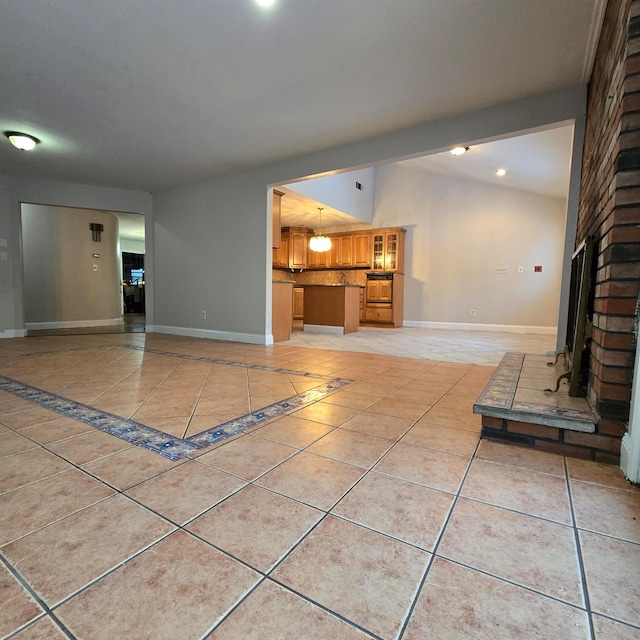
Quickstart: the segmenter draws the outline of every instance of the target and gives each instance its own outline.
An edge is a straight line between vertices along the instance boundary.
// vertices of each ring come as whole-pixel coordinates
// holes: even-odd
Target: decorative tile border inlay
[[[273,418],[321,399],[330,393],[352,383],[350,379],[338,378],[307,372],[236,362],[127,345],[118,345],[119,347],[173,357],[251,369],[255,369],[328,381],[322,385],[213,427],[185,439],[176,437],[129,419],[118,416],[0,375],[0,390],[4,391],[72,419],[79,421],[172,460],[178,460]]]

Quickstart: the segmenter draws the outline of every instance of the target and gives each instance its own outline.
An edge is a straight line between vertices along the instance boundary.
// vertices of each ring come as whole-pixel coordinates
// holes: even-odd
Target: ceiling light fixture
[[[13,146],[21,150],[31,150],[41,141],[36,138],[30,135],[22,133],[16,132],[8,131],[4,133]]]
[[[499,168],[501,169],[496,170],[496,175],[500,177],[502,177],[506,175],[507,171],[505,169]]]
[[[450,150],[450,153],[455,156],[460,156],[467,152],[469,149],[469,147],[457,146]]]
[[[309,242],[309,246],[310,250],[316,252],[321,253],[329,251],[331,248],[331,239],[327,236],[322,236],[322,223],[321,218],[323,207],[318,207],[319,213],[319,233],[311,237]]]
[[[267,8],[272,6],[275,2],[275,0],[256,0],[256,3],[261,6]]]

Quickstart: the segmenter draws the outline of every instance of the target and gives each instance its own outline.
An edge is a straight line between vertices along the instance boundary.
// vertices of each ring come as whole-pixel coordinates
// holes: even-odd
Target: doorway
[[[144,215],[67,207],[30,204],[22,203],[21,208],[23,255],[25,326],[28,336],[139,332],[145,331],[144,263]],[[124,293],[124,275],[123,252],[139,256],[128,272],[129,281],[135,279],[132,314],[125,314]]]

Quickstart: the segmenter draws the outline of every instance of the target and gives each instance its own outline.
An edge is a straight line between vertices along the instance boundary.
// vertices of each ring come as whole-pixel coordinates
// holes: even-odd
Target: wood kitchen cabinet
[[[272,333],[274,342],[286,341],[290,339],[290,335],[293,329],[293,281],[272,281]]]
[[[329,252],[318,252],[312,251],[308,247],[307,254],[307,269],[321,269],[329,267]]]
[[[392,285],[393,281],[391,280],[368,280],[367,285],[367,300],[385,303],[392,303]]]
[[[335,234],[331,236],[332,245],[329,254],[329,268],[336,268],[349,267],[353,266],[353,257],[352,253],[353,243],[353,238],[351,234],[346,235],[344,234]]]
[[[364,323],[398,327],[403,325],[404,274],[397,272],[376,273],[372,271],[367,276],[366,299],[364,313]]]
[[[301,270],[307,268],[307,252],[308,240],[313,231],[305,227],[286,227],[281,230],[281,240],[279,249],[273,249],[273,256],[272,263],[274,268],[296,269]]]
[[[288,268],[289,264],[289,237],[288,233],[282,233],[280,241],[280,247],[273,249],[273,267],[278,268]]]
[[[397,229],[390,229],[376,230],[371,233],[371,245],[372,249],[371,258],[371,267],[373,271],[395,272],[393,271],[404,272],[404,243],[406,230],[399,228]]]
[[[352,266],[357,267],[369,267],[371,264],[371,232],[357,232],[352,235],[353,255]]]
[[[302,320],[304,316],[304,287],[293,287],[293,320]]]
[[[279,249],[281,242],[281,198],[286,194],[273,188],[272,217],[273,224],[272,237],[272,245],[273,249]]]
[[[309,239],[309,229],[305,228],[289,228],[289,268],[294,269],[303,269],[307,268],[307,250]]]

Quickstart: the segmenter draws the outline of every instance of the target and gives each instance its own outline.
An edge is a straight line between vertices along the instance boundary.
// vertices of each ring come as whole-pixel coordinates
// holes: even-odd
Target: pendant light
[[[329,251],[331,248],[331,239],[327,236],[322,236],[322,222],[321,218],[323,207],[318,207],[319,213],[319,232],[310,238],[309,245],[310,250],[316,252],[320,253]]]

